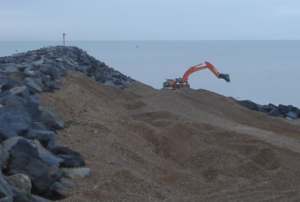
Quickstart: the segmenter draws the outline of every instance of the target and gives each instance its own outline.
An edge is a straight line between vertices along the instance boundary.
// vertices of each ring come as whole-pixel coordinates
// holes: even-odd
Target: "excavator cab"
[[[163,88],[166,89],[173,89],[173,90],[181,88],[190,88],[190,86],[188,82],[183,80],[182,78],[177,78],[175,79],[167,79],[163,84]]]

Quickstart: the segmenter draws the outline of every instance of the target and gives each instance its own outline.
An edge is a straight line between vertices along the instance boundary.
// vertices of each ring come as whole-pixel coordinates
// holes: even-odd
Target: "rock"
[[[38,118],[40,113],[38,106],[39,106],[39,99],[36,98],[36,96],[33,96],[26,93],[25,93],[21,95],[14,95],[10,94],[2,97],[0,97],[0,104],[4,105],[4,106],[12,108],[15,110],[17,110],[25,113],[29,115],[32,120],[33,118],[33,120]]]
[[[55,80],[59,79],[63,77],[65,73],[65,71],[61,69],[60,68],[59,66],[55,68],[54,66],[57,64],[46,64],[42,66],[41,65],[40,72],[42,73],[49,76],[51,80]]]
[[[287,114],[289,111],[289,107],[285,105],[280,104],[278,107],[278,110],[283,114]]]
[[[8,78],[8,77],[3,76],[1,77],[0,78],[0,89],[1,91],[5,91],[9,90],[14,87],[20,84],[18,82]]]
[[[41,93],[43,91],[43,87],[41,81],[39,81],[39,80],[28,77],[25,80],[25,84],[31,89],[33,93]]]
[[[0,174],[0,202],[13,202],[13,192],[11,188],[8,183],[3,176],[1,172]]]
[[[13,202],[32,202],[32,198],[31,194],[26,193],[13,188]]]
[[[63,159],[63,162],[59,165],[62,167],[70,168],[75,167],[81,167],[85,166],[85,163],[83,159],[79,153],[71,150],[72,149],[70,149],[66,147],[58,146],[52,149],[51,148],[52,153],[58,156]]]
[[[24,73],[26,76],[33,77],[37,75],[37,71],[33,70],[33,68],[34,67],[31,66],[27,67],[24,71]]]
[[[279,117],[284,117],[283,113],[282,115],[281,113],[277,108],[273,108],[268,114],[272,116]]]
[[[31,194],[26,193],[18,190],[19,189],[13,189],[13,195],[14,193],[13,201],[16,202],[50,202],[50,201],[44,198]]]
[[[9,92],[13,95],[20,95],[21,93],[21,95],[25,93],[26,93],[27,89],[28,90],[26,86],[18,86],[16,87],[15,87],[9,90]]]
[[[81,167],[79,168],[63,168],[61,169],[64,176],[72,179],[79,178],[84,178],[90,176],[91,172],[89,168],[85,167]]]
[[[2,140],[19,135],[21,135],[29,130],[29,129],[31,125],[31,118],[29,114],[25,111],[19,109],[15,109],[12,107],[3,107],[1,108],[0,109],[0,139]]]
[[[6,63],[8,64],[4,64],[0,65],[0,72],[3,73],[11,73],[18,72],[19,70],[17,66],[15,65],[17,64],[11,63]]]
[[[251,101],[247,100],[241,100],[243,101],[238,101],[238,103],[245,107],[249,108],[247,109],[258,111],[259,109],[257,104]]]
[[[56,199],[61,199],[70,196],[72,192],[73,187],[75,186],[73,182],[65,178],[63,178],[59,181],[54,183],[52,187],[51,188],[52,195],[54,195]]]
[[[36,195],[32,195],[32,200],[31,198],[32,201],[30,202],[50,202],[50,200],[46,199]]]
[[[288,118],[293,120],[298,118],[299,116],[297,112],[291,111],[287,113],[286,116]]]
[[[40,142],[35,140],[34,143],[38,151],[39,157],[50,166],[52,166],[59,167],[60,163],[64,162],[63,161],[63,159],[54,155],[43,147],[40,143],[38,143]]]
[[[31,143],[27,140],[23,138],[14,138],[14,140],[8,140],[12,142],[6,144],[8,148],[10,147],[9,151],[10,155],[8,166],[7,165],[8,174],[12,175],[20,173],[27,174],[30,178],[32,183],[32,187],[33,193],[39,194],[43,194],[47,193],[50,189],[53,183],[61,178],[61,174],[57,167],[53,166],[50,166],[40,158],[37,148]]]
[[[9,160],[9,154],[2,144],[0,144],[0,167],[3,169],[1,170],[6,169],[8,158]]]
[[[7,182],[12,186],[23,192],[27,193],[31,193],[31,189],[32,187],[30,178],[27,175],[23,174],[14,174],[16,175],[8,176],[7,178]]]
[[[30,129],[27,133],[23,135],[23,137],[34,140],[34,139],[39,140],[39,141],[44,147],[49,148],[53,147],[55,143],[55,139],[56,133],[53,131],[45,129]]]
[[[48,109],[44,108],[41,107],[40,110],[41,111],[40,120],[50,129],[55,129],[53,130],[60,129],[64,128],[64,124],[63,120],[59,118],[56,114]]]
[[[26,141],[26,143],[36,150],[39,158],[44,162],[51,166],[59,167],[59,164],[64,161],[63,160],[62,158],[56,156],[49,151],[44,148],[40,143],[40,142],[36,140],[32,141],[25,139],[22,137],[13,137],[3,142],[2,146],[3,148],[2,150],[8,153],[11,151],[12,147],[13,147],[20,141]],[[0,148],[1,150],[1,146]]]

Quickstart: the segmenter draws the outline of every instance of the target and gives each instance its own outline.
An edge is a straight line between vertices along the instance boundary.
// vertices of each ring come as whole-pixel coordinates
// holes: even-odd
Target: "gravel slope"
[[[92,171],[91,177],[81,180],[74,192],[73,196],[65,201],[184,201],[300,201],[300,158],[299,125],[279,118],[275,118],[243,108],[230,99],[207,91],[199,90],[169,91],[158,91],[135,81],[128,89],[124,90],[99,84],[79,73],[69,72],[63,83],[62,89],[53,93],[43,94],[42,101],[44,105],[55,107],[65,121],[67,127],[59,133],[59,141],[82,154],[86,160],[87,165]]]

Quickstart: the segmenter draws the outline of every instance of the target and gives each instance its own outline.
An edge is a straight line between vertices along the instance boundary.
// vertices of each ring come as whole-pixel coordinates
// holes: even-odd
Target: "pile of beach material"
[[[54,110],[40,105],[39,94],[45,92],[50,92],[60,88],[62,79],[66,74],[68,70],[80,71],[93,78],[97,81],[104,84],[123,88],[130,84],[133,80],[98,61],[80,49],[75,47],[65,47],[60,46],[41,49],[6,57],[0,57],[0,164],[2,172],[0,172],[0,201],[46,201],[46,198],[52,200],[64,198],[68,195],[69,188],[73,185],[71,178],[78,176],[88,176],[90,171],[85,167],[85,162],[80,154],[56,143],[57,130],[64,129],[64,121],[56,114]]]
[[[263,105],[258,104],[249,100],[241,100],[236,102],[247,108],[252,110],[265,113],[271,116],[280,117],[290,119],[292,120],[300,118],[300,109],[292,105],[284,105],[280,104],[277,106],[273,104]]]

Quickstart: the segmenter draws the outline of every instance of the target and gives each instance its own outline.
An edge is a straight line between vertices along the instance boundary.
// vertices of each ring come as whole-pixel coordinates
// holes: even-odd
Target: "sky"
[[[27,41],[50,40],[61,40],[61,32],[66,32],[68,40],[263,40],[267,39],[272,40],[300,40],[300,0],[294,0],[50,0],[46,1],[36,0],[0,0],[0,41]]]

